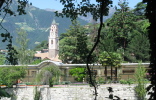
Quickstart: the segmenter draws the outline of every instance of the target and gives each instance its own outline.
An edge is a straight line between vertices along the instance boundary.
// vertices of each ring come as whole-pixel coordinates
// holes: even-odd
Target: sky
[[[31,2],[33,6],[40,8],[40,9],[44,9],[48,8],[58,10],[62,10],[63,7],[61,3],[59,1],[61,0],[29,0],[29,2]],[[143,1],[141,0],[126,0],[129,2],[129,6],[132,8],[134,8],[134,7],[137,3]],[[113,5],[117,5],[119,0],[113,0],[114,4],[113,2]],[[91,0],[92,3],[95,3],[96,0]],[[79,1],[81,0],[77,0]]]

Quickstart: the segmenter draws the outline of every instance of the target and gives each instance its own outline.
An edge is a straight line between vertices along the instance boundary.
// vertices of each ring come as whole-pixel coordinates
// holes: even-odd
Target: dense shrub
[[[0,84],[1,84],[5,85],[9,87],[13,87],[11,86],[16,83],[17,80],[25,77],[26,73],[26,68],[21,66],[12,66],[10,67],[1,67],[0,70],[0,81],[1,79]]]

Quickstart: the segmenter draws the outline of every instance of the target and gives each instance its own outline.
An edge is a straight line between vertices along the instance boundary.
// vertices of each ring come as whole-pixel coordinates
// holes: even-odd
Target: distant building
[[[53,59],[58,57],[59,49],[59,44],[58,31],[58,25],[57,27],[58,24],[54,21],[56,20],[53,20],[50,30],[49,43],[49,57]]]
[[[48,43],[49,41],[48,45],[48,49],[44,49],[39,52],[38,50],[36,54],[35,53],[35,58],[39,58],[43,60],[44,59],[49,59],[49,60],[61,62],[62,61],[58,59],[59,55],[59,44],[58,29],[58,22],[57,24],[55,20],[53,20],[53,21],[50,28],[50,33],[48,39]]]

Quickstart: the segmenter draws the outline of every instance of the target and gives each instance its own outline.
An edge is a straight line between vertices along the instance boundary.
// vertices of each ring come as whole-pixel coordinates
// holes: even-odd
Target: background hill
[[[29,43],[28,47],[29,49],[33,49],[36,45],[35,43],[38,43],[43,41],[48,40],[49,33],[49,29],[54,18],[56,22],[59,23],[59,27],[58,25],[59,30],[59,34],[64,33],[66,32],[66,28],[67,30],[71,24],[71,22],[69,18],[67,18],[55,17],[55,13],[53,13],[57,10],[51,9],[40,9],[36,7],[29,5],[26,8],[26,15],[15,16],[11,16],[7,15],[2,24],[11,34],[13,37],[13,44],[16,45],[16,42],[15,42],[17,35],[16,29],[19,28],[25,29],[28,34]],[[92,17],[89,13],[87,17],[85,17],[79,16],[78,21],[79,21],[81,25],[85,25],[91,22],[92,22]],[[15,11],[17,7],[17,1],[15,0],[13,0],[13,2],[11,6],[9,7]],[[110,11],[109,16],[105,16],[104,19],[105,20],[109,18],[114,14],[115,10],[111,8]],[[0,43],[0,49],[4,49],[7,47],[5,46],[7,43],[0,42]],[[1,17],[0,15],[0,20],[2,19],[3,15],[3,13]],[[0,30],[1,34],[3,31],[4,30]],[[2,40],[1,36],[0,38],[0,41]]]
[[[67,30],[71,24],[71,22],[69,18],[67,18],[55,17],[55,13],[54,12],[41,9],[37,8],[33,6],[28,5],[26,9],[26,15],[16,16],[6,16],[6,17],[2,24],[3,24],[4,27],[10,32],[13,37],[13,44],[17,44],[15,42],[17,35],[16,29],[19,28],[25,29],[28,34],[29,43],[28,48],[32,49],[33,48],[36,46],[35,43],[36,42],[40,42],[46,40],[48,40],[49,33],[49,29],[54,18],[58,24],[59,22],[59,27],[58,25],[59,30],[59,34],[66,32],[66,28]],[[15,9],[17,6],[17,2],[14,0],[13,0],[13,4],[11,6],[12,9]],[[0,48],[1,49],[5,49],[5,43],[0,42]],[[81,24],[83,25],[87,24],[87,22],[81,19],[78,19]],[[0,18],[1,20],[3,16],[0,16]],[[0,32],[3,32],[3,30],[0,30]],[[1,36],[0,38],[0,41],[2,40]]]

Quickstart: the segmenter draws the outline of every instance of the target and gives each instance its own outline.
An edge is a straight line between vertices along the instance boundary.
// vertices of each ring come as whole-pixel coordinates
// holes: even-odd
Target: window
[[[51,40],[51,44],[53,44],[53,40]]]
[[[34,76],[36,76],[36,71],[31,71],[31,75]]]
[[[123,73],[134,73],[134,69],[125,69],[127,70],[123,70]]]
[[[111,70],[108,69],[107,72],[107,74],[111,74]],[[115,74],[115,70],[112,70],[112,74]],[[104,69],[104,74],[106,74],[106,71]]]
[[[97,70],[92,70],[91,73],[92,71],[93,75],[97,75]]]

